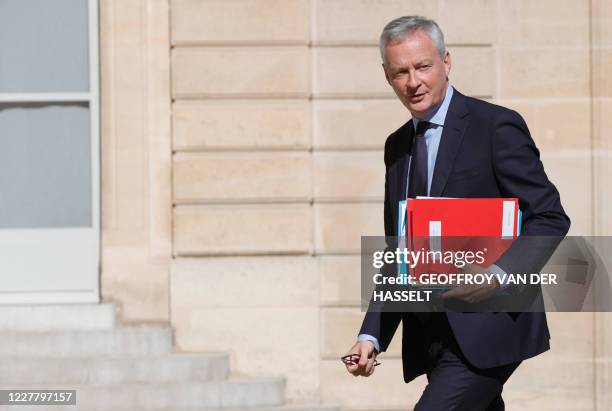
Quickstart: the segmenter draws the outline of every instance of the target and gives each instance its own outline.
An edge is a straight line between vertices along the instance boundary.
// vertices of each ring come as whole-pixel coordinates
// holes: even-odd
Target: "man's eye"
[[[422,65],[424,66],[420,66],[419,69],[420,71],[424,71],[428,70],[431,66],[432,65]]]

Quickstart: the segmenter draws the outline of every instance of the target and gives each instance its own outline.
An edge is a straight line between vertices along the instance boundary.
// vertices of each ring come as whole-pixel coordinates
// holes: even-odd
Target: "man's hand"
[[[454,298],[467,303],[472,304],[478,303],[489,298],[496,293],[500,286],[496,276],[493,276],[492,282],[480,285],[474,284],[466,284],[457,286],[439,295],[443,299]],[[467,264],[463,271],[470,273],[482,273],[486,272],[486,269],[473,265]]]
[[[373,374],[375,369],[374,364],[377,354],[373,344],[371,341],[357,341],[355,344],[346,355],[352,355],[352,358],[356,361],[345,363],[347,371],[356,377],[361,376],[368,377]]]

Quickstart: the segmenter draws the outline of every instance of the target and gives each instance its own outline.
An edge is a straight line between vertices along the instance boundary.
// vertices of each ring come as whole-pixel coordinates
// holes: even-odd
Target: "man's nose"
[[[416,91],[418,88],[420,84],[420,79],[415,71],[409,76],[408,83],[409,90]]]

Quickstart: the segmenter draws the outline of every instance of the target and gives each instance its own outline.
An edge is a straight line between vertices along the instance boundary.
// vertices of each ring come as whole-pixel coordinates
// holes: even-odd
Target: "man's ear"
[[[444,57],[443,62],[445,66],[445,69],[447,80],[450,73],[452,64],[451,63],[451,59],[450,52],[447,50],[446,49]]]
[[[384,63],[382,63],[382,67],[385,75],[386,80],[391,86],[391,82],[388,74]]]

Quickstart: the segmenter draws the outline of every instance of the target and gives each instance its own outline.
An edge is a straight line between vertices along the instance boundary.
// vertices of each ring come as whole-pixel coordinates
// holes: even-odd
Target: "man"
[[[384,215],[386,236],[397,236],[398,205],[400,201],[420,195],[467,198],[517,197],[523,214],[522,236],[565,236],[571,224],[561,205],[558,192],[546,176],[536,147],[522,118],[514,111],[463,95],[450,86],[451,56],[445,48],[443,35],[435,22],[422,17],[406,16],[390,21],[381,34],[380,47],[385,77],[400,100],[412,115],[412,119],[387,138],[384,155],[386,171]],[[399,313],[368,309],[356,342],[349,352],[356,361],[346,364],[348,372],[356,376],[371,376],[376,356],[386,350],[399,324],[403,323],[402,348],[404,379],[407,383],[421,374],[427,374],[428,384],[414,410],[503,410],[502,385],[522,361],[549,349],[549,334],[544,312],[503,313]],[[444,293],[442,298],[454,298],[463,302],[476,303],[491,297],[501,285],[497,282],[480,286],[458,287]],[[511,250],[487,270],[494,273],[517,272],[516,255]]]

